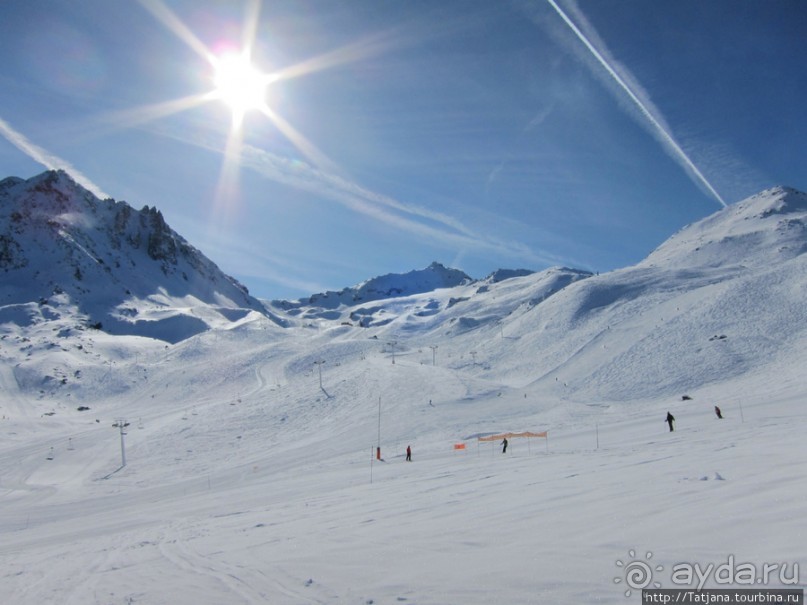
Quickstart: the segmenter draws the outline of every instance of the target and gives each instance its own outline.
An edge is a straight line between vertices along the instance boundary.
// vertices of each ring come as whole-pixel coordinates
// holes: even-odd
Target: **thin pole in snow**
[[[741,422],[744,423],[744,418],[742,406],[741,402],[738,402],[741,416]]]
[[[596,448],[598,451],[599,447],[599,441],[598,428],[598,424],[595,424],[596,436]]]
[[[378,431],[377,444],[376,457],[380,460],[381,456],[380,452],[381,450],[380,446],[381,432],[381,396],[379,396],[378,403]]]

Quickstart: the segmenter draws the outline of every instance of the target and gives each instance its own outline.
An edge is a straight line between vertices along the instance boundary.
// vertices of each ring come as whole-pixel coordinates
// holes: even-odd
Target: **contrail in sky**
[[[73,179],[100,199],[105,199],[111,197],[105,193],[88,178],[63,159],[48,152],[30,141],[1,118],[0,119],[0,134],[21,151],[38,163],[42,164],[49,170],[61,169],[70,174]]]
[[[542,249],[534,250],[525,244],[509,239],[501,239],[468,226],[455,217],[421,206],[404,202],[368,189],[340,174],[334,174],[301,160],[286,158],[244,143],[239,150],[239,165],[275,182],[303,191],[314,193],[321,199],[336,202],[351,211],[427,239],[431,242],[447,246],[482,249],[520,259],[524,262],[551,266],[570,262]],[[155,128],[153,132],[169,138],[216,152],[220,152],[220,143],[196,133]]]
[[[547,1],[613,79],[619,85],[661,136],[663,142],[667,144],[675,155],[696,178],[699,184],[705,187],[717,200],[722,206],[727,207],[723,199],[679,145],[676,141],[628,84],[625,80],[608,62],[601,53],[558,5],[555,0],[547,0]]]

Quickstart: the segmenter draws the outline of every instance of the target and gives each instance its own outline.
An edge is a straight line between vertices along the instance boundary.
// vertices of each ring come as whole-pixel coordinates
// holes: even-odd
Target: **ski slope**
[[[682,561],[720,564],[731,554],[739,560],[804,562],[803,379],[798,373],[751,376],[696,393],[691,400],[576,402],[509,387],[478,375],[491,373],[471,364],[456,370],[423,362],[424,352],[397,353],[394,366],[376,341],[344,341],[325,333],[294,343],[251,347],[247,330],[198,339],[177,352],[140,355],[142,360],[117,370],[129,376],[148,375],[138,390],[85,412],[41,417],[7,411],[1,455],[2,591],[8,603],[481,603],[500,598],[510,602],[625,602],[623,591],[612,581],[622,570],[614,564],[632,549],[653,552],[653,561],[668,569]],[[549,430],[549,443],[512,441],[505,456],[496,444],[478,444],[473,435],[519,429]],[[119,433],[111,424],[119,415],[131,421],[125,436],[127,467],[120,469]],[[322,364],[322,390],[311,360],[317,356],[340,359],[339,365]],[[382,463],[371,459],[377,438],[380,399]],[[668,408],[677,416],[677,432],[669,433],[663,420]],[[407,443],[413,446],[414,462],[402,461]],[[711,408],[719,402],[726,418],[718,421]],[[468,443],[465,452],[451,449],[458,442]]]

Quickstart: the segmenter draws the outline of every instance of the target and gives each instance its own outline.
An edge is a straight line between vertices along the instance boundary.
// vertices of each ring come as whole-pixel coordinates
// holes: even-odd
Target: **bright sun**
[[[227,54],[219,57],[214,60],[215,73],[214,78],[215,91],[218,97],[230,107],[235,115],[243,115],[247,110],[259,109],[265,105],[266,88],[270,80],[269,76],[258,71],[251,63],[248,57],[242,54]]]

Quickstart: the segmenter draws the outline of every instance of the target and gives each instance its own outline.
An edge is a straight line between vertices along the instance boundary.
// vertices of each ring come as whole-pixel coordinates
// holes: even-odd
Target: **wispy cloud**
[[[629,70],[615,60],[598,34],[574,2],[569,1],[567,11],[563,10],[555,0],[546,0],[549,4],[582,43],[590,54],[616,84],[619,91],[624,94],[639,111],[640,115],[651,125],[652,131],[670,156],[683,167],[688,176],[700,187],[705,188],[724,208],[726,204],[722,197],[676,140],[658,108],[651,102],[650,97]]]
[[[73,179],[102,200],[111,196],[105,193],[87,177],[66,161],[36,145],[21,133],[16,130],[0,117],[0,134],[12,144],[36,162],[41,164],[50,170],[60,169],[70,174]]]
[[[320,199],[337,203],[351,211],[419,237],[432,244],[454,249],[466,249],[499,254],[528,263],[540,265],[556,264],[561,261],[556,255],[543,251],[537,251],[523,243],[498,238],[472,228],[456,217],[403,201],[387,195],[370,190],[344,176],[332,173],[302,160],[286,158],[244,143],[240,148],[238,165],[274,182],[299,190],[315,194]],[[216,153],[222,153],[219,140],[199,134],[191,135],[187,132],[154,127],[151,131]]]
[[[369,190],[356,183],[342,177],[323,172],[304,162],[282,158],[271,153],[245,145],[242,150],[241,164],[272,180],[305,191],[311,192],[340,204],[352,211],[436,243],[451,247],[466,247],[485,250],[540,263],[547,263],[547,256],[536,253],[527,246],[518,242],[506,241],[475,231],[454,217],[412,204],[405,203],[386,195]]]
[[[274,249],[269,253],[264,252],[262,247],[256,247],[254,242],[233,237],[229,232],[212,228],[203,218],[186,216],[180,221],[183,231],[196,232],[195,242],[209,257],[214,259],[231,274],[239,274],[239,279],[246,277],[252,283],[269,283],[282,286],[288,289],[306,293],[321,292],[328,289],[329,285],[305,277],[310,271],[309,263],[304,260],[281,249]]]
[[[553,111],[555,105],[551,105],[538,112],[527,124],[519,135],[519,139],[533,130],[541,126]],[[500,174],[504,169],[510,159],[509,156],[502,159],[491,171],[488,175],[486,183],[486,191],[489,191],[494,182],[497,180]]]

